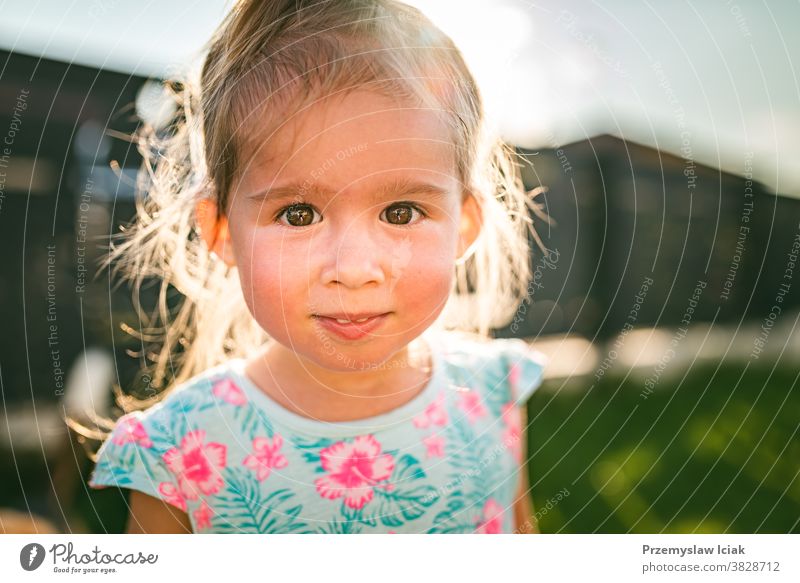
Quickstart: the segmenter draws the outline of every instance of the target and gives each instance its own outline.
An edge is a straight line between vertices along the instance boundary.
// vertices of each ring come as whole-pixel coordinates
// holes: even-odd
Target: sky
[[[530,148],[556,147],[601,134],[615,135],[741,175],[749,171],[772,192],[800,198],[800,66],[800,38],[795,29],[800,20],[800,3],[786,0],[774,2],[751,0],[640,1],[606,0],[599,2],[572,0],[411,0],[456,40],[482,85],[489,110],[498,130],[510,142]],[[173,0],[166,2],[0,0],[0,48],[139,75],[162,77],[200,65],[203,45],[230,6],[230,0]]]

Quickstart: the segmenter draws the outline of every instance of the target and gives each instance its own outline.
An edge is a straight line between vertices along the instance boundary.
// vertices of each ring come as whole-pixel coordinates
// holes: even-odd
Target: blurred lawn
[[[729,366],[693,369],[682,384],[670,386],[663,380],[646,400],[640,396],[641,382],[610,377],[589,390],[558,390],[557,384],[544,385],[531,399],[529,409],[529,445],[531,485],[542,532],[652,533],[722,532],[737,533],[767,532],[782,533],[800,531],[800,441],[798,437],[800,402],[797,372],[791,368]],[[73,508],[73,531],[121,532],[125,526],[126,508],[124,494],[118,490],[89,491],[79,486]],[[85,464],[85,479],[92,464]]]
[[[665,533],[711,532],[746,533],[800,532],[800,391],[797,370],[786,367],[772,370],[770,365],[692,369],[681,384],[665,385],[664,380],[648,398],[641,398],[642,382],[608,377],[589,391],[559,391],[555,382],[534,394],[529,404],[529,446],[531,486],[542,532]],[[565,488],[568,496],[557,496]]]

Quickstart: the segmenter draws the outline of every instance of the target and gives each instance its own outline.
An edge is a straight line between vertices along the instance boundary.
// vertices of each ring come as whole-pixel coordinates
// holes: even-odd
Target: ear
[[[457,260],[460,262],[464,261],[472,254],[475,243],[480,235],[483,223],[483,215],[481,207],[474,193],[467,191],[462,204],[461,215],[459,227],[459,241],[457,253]]]
[[[202,199],[196,204],[195,211],[196,223],[201,236],[209,250],[231,267],[235,265],[235,258],[231,239],[229,233],[227,216],[219,214],[216,202],[208,199]]]

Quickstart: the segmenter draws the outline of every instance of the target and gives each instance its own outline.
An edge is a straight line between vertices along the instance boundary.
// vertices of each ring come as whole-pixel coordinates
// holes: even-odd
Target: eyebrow
[[[304,195],[310,198],[323,199],[329,199],[336,195],[337,191],[323,185],[314,185],[306,183],[291,183],[278,187],[260,190],[246,196],[249,199],[262,200],[272,202],[281,202],[294,199]],[[383,200],[391,196],[402,197],[417,195],[423,195],[432,199],[442,199],[447,196],[448,190],[440,186],[428,183],[402,179],[398,179],[386,183],[380,186],[370,198],[377,200]]]

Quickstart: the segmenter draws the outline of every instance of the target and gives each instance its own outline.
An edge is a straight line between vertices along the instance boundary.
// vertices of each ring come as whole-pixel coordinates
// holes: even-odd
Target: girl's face
[[[454,263],[478,235],[480,220],[477,204],[457,177],[454,146],[448,129],[433,111],[405,108],[377,93],[360,91],[325,99],[286,122],[268,142],[249,157],[233,185],[227,216],[229,237],[223,259],[236,263],[248,309],[268,335],[299,355],[326,368],[343,371],[379,365],[402,350],[434,322],[442,310],[451,291]]]

